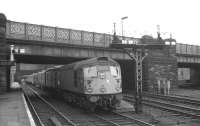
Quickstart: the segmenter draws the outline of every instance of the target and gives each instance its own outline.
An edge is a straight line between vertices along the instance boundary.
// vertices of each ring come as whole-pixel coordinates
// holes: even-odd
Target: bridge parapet
[[[194,45],[185,44],[177,43],[176,46],[176,53],[179,55],[189,55],[187,56],[191,55],[196,56],[200,56],[200,46]]]
[[[6,38],[20,39],[25,40],[33,40],[40,41],[53,42],[70,44],[85,45],[90,46],[105,47],[109,47],[110,43],[112,42],[113,36],[114,35],[99,33],[91,32],[79,30],[75,30],[62,28],[46,26],[33,24],[24,23],[11,21],[7,21],[6,28]],[[137,38],[128,37],[124,37],[125,39],[126,40],[131,41],[135,43],[137,43],[141,40]],[[121,36],[118,37],[121,38]]]
[[[24,23],[11,21],[7,20],[6,25],[6,38],[16,40],[34,40],[31,42],[37,41],[44,42],[69,44],[81,46],[81,45],[95,47],[109,47],[109,46],[113,39],[113,35],[101,33],[90,32],[88,31],[76,30],[64,28],[53,27],[34,24]],[[177,43],[176,42],[176,47],[174,51],[176,51],[177,58],[178,62],[199,63],[200,63],[200,46]],[[132,44],[141,43],[143,40],[140,38],[127,37],[123,37],[124,40],[123,43],[128,43]],[[122,40],[122,36],[118,36],[119,39]],[[24,41],[28,43],[30,41]]]
[[[177,43],[176,45],[176,49],[177,61],[180,63],[190,63],[188,64],[193,63],[198,63],[199,65],[200,61],[200,46],[195,45],[183,44]]]

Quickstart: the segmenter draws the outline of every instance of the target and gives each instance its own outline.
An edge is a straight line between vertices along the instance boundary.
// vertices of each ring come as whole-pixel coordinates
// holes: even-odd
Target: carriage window
[[[97,75],[97,69],[95,65],[94,67],[84,68],[84,73],[85,77],[96,77]]]
[[[119,72],[117,68],[118,67],[110,66],[110,70],[112,75],[114,76],[118,76]]]

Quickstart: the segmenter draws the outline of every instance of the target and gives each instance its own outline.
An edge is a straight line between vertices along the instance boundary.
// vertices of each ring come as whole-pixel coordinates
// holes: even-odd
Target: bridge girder
[[[7,41],[10,45],[14,45],[14,48],[20,50],[18,49],[23,49],[23,52],[15,52],[15,57],[17,62],[30,62],[38,63],[39,65],[40,62],[31,61],[31,57],[35,60],[37,56],[43,64],[44,63],[47,62],[42,59],[45,58],[50,60],[54,62],[53,60],[56,59],[64,62],[67,58],[72,59],[81,59],[94,57],[105,56],[110,57],[114,59],[124,60],[128,60],[130,59],[128,55],[121,50],[117,49],[113,49],[102,47],[84,46],[78,45],[74,45],[59,43],[44,42],[34,41],[16,40],[8,39]]]

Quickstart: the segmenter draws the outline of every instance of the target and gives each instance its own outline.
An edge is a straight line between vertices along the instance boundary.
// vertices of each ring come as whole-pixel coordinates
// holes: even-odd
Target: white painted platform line
[[[30,123],[31,126],[36,126],[35,122],[34,121],[31,113],[29,109],[26,101],[23,93],[22,94],[23,102],[28,116]]]

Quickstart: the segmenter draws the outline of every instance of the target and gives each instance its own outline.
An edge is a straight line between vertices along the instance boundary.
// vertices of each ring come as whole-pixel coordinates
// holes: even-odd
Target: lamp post
[[[122,40],[123,38],[123,20],[127,19],[129,17],[127,16],[121,18],[122,31]]]

